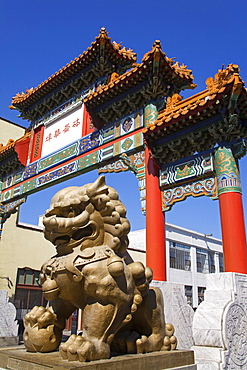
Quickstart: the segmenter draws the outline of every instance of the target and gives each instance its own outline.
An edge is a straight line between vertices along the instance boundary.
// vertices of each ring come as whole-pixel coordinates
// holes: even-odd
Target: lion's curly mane
[[[46,218],[52,217],[52,215],[61,214],[61,212],[68,212],[73,206],[73,209],[76,213],[76,217],[82,217],[85,223],[93,212],[98,211],[102,217],[104,228],[104,243],[114,250],[115,252],[124,253],[128,246],[129,242],[127,234],[130,232],[130,224],[126,216],[126,209],[125,207],[119,198],[117,191],[111,187],[106,185],[104,176],[100,176],[94,183],[87,184],[81,187],[73,186],[64,189],[55,194],[51,201],[51,208],[45,213],[44,224],[46,224]],[[68,222],[70,221],[68,217]]]

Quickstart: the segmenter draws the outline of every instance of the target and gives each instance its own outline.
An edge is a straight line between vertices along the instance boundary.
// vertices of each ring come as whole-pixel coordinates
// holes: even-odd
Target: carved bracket
[[[5,204],[6,205],[1,204],[0,207],[0,238],[2,233],[2,228],[3,224],[10,216],[10,215],[15,213],[16,211],[17,213],[17,207],[24,203],[26,200],[26,198],[22,198],[13,202]]]
[[[162,195],[163,207],[163,211],[169,211],[174,204],[185,199],[189,196],[197,197],[205,195],[210,197],[212,199],[217,199],[218,194],[217,193],[216,177],[209,177],[211,178],[196,181],[189,184],[183,185],[170,189],[165,190]]]

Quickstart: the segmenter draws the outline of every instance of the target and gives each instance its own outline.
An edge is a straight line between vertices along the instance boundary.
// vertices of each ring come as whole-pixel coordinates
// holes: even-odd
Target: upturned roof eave
[[[28,89],[25,93],[18,94],[12,98],[12,104],[9,108],[20,110],[25,108],[26,109],[36,101],[40,100],[44,96],[57,87],[62,84],[66,81],[71,79],[71,77],[87,67],[88,65],[92,64],[92,60],[97,58],[97,54],[99,50],[95,50],[101,48],[104,40],[104,44],[109,46],[109,49],[112,55],[112,59],[117,58],[124,64],[126,64],[126,69],[133,63],[136,61],[136,54],[130,50],[126,50],[126,48],[122,48],[121,45],[111,41],[106,32],[104,28],[102,28],[99,35],[94,42],[92,42],[91,46],[81,54],[69,63],[68,63],[35,88]]]
[[[192,121],[197,115],[200,111],[205,110],[205,109],[209,111],[210,107],[214,106],[216,101],[218,100],[223,93],[219,93],[221,94],[214,94],[214,96],[212,100],[208,100],[204,102],[200,102],[202,103],[201,105],[197,105],[193,110],[189,109],[188,110],[185,114],[179,113],[176,114],[176,111],[171,112],[171,113],[163,118],[159,117],[158,118],[154,124],[150,126],[143,129],[143,133],[145,138],[147,141],[152,140],[153,133],[155,136],[159,131],[159,135],[161,135],[161,132],[164,131],[164,136],[169,134],[165,131],[168,129],[173,129],[176,131],[174,125],[178,126],[179,123],[184,120]]]
[[[243,95],[247,97],[247,93],[242,80],[236,73],[231,75],[223,84],[219,85],[218,89],[212,88],[212,84],[215,84],[216,76],[218,79],[218,74],[215,75],[215,80],[210,78],[205,81],[211,84],[211,86],[204,90],[183,100],[181,100],[175,103],[173,108],[166,108],[160,112],[158,117],[155,122],[151,125],[143,129],[143,133],[147,141],[150,137],[150,135],[154,134],[158,131],[165,129],[167,127],[171,127],[174,123],[178,123],[186,117],[191,116],[195,116],[198,112],[200,110],[206,109],[214,104],[223,94],[230,93],[234,94],[234,89],[241,87],[241,92],[238,93],[239,97]],[[193,109],[189,108],[193,107]],[[232,66],[236,67],[235,65]]]
[[[153,67],[153,61],[150,60],[151,55],[150,58],[146,58],[142,63],[138,64],[130,70],[119,76],[112,81],[107,84],[103,86],[97,91],[87,96],[84,100],[84,104],[91,106],[97,106],[97,101],[99,97],[101,98],[100,105],[104,99],[104,101],[108,100],[109,98],[113,98],[119,94],[119,86],[120,84],[123,92],[128,90],[137,85],[135,78],[136,76],[143,75],[143,79],[147,78],[146,76],[152,74]],[[193,78],[192,74],[189,78],[179,76],[171,67],[171,65],[166,61],[165,61],[167,69],[170,69],[170,74],[172,74],[172,78],[175,80],[177,88],[181,91],[182,89],[189,88],[194,88],[193,82]],[[164,80],[172,85],[173,83],[171,79],[167,77],[165,69],[159,70],[159,75],[163,74],[162,75]],[[140,76],[140,83],[142,80],[142,76]],[[105,95],[107,91],[107,96]]]

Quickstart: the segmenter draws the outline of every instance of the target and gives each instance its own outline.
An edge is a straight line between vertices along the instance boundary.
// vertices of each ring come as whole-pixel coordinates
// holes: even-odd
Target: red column
[[[165,236],[165,222],[164,215],[162,211],[162,204],[161,193],[159,185],[159,170],[151,156],[148,147],[145,151],[146,165],[146,265],[153,269],[153,280],[160,281],[166,281],[166,259]]]
[[[222,147],[217,149],[215,156],[215,164],[218,186],[220,212],[222,235],[225,270],[227,272],[235,272],[247,274],[247,252],[246,237],[242,199],[242,193],[240,177],[238,167],[235,159],[230,148]]]
[[[229,193],[224,193],[219,196],[220,214],[221,220],[222,236],[224,257],[225,271],[228,272],[235,272],[247,274],[247,259],[246,236],[245,229],[243,208],[242,201],[242,197],[241,193],[233,192],[227,192]]]

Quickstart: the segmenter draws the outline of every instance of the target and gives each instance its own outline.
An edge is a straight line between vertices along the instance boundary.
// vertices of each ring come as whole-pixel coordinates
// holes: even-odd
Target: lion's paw
[[[32,328],[35,324],[36,325],[40,328],[46,327],[51,324],[54,324],[57,318],[56,314],[53,311],[52,306],[47,309],[41,306],[35,306],[30,312],[25,315],[24,320],[24,325],[26,328],[29,324]]]
[[[165,327],[165,335],[162,348],[161,347],[161,351],[166,351],[175,350],[177,346],[177,339],[174,335],[174,332],[175,330],[173,325],[169,323],[167,323]]]
[[[66,342],[60,345],[59,351],[62,358],[71,361],[78,361],[83,362],[95,360],[100,359],[105,359],[110,357],[110,350],[109,345],[99,340],[95,339],[94,342],[90,341],[86,339],[82,336],[73,334]]]
[[[131,331],[126,331],[119,333],[115,336],[114,341],[112,345],[112,349],[117,352],[132,354],[135,353],[146,353],[160,350],[163,344],[163,336],[159,334],[152,334],[149,336],[142,335],[135,331],[129,332]]]
[[[137,339],[136,342],[137,353],[147,353],[151,352],[158,351],[161,349],[163,342],[163,336],[159,334],[152,334],[149,336],[142,335],[141,338]]]

